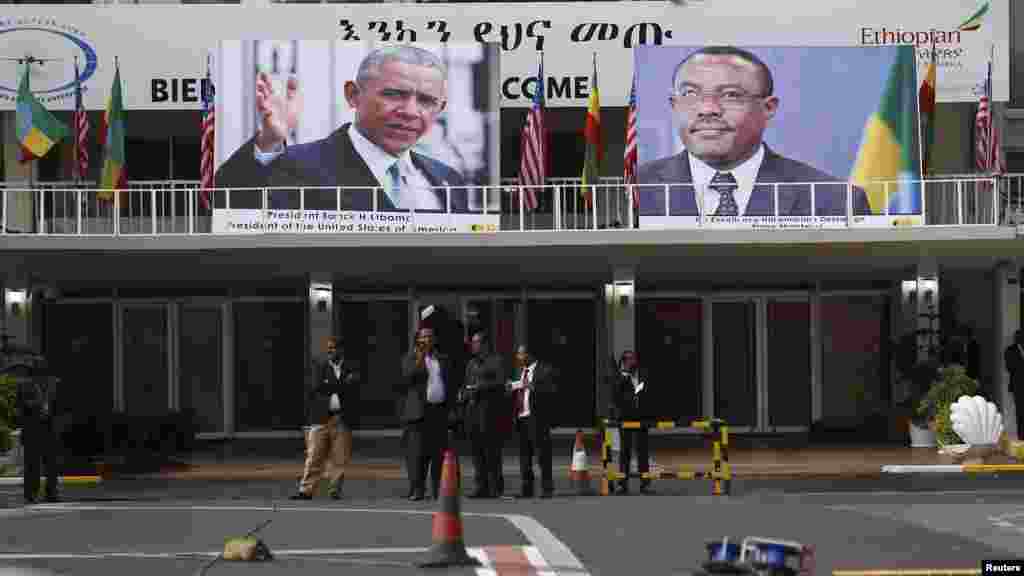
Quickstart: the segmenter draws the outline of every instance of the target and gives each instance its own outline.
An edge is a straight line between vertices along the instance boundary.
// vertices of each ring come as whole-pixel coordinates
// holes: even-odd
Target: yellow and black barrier
[[[601,456],[603,472],[600,494],[605,496],[610,494],[612,481],[636,478],[647,480],[666,479],[688,480],[703,479],[712,479],[712,495],[731,495],[731,483],[732,477],[728,457],[728,427],[723,419],[701,419],[691,422],[686,427],[675,421],[621,421],[610,419],[600,419],[603,440]],[[616,429],[625,430],[646,428],[669,429],[687,427],[704,430],[712,436],[712,469],[708,471],[696,471],[681,467],[674,472],[623,473],[622,471],[610,470],[612,441],[611,430]]]

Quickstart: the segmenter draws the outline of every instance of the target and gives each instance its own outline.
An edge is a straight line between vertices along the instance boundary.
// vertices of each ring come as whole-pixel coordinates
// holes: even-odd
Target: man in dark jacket
[[[314,362],[313,383],[307,403],[307,417],[309,425],[306,434],[306,457],[304,471],[298,491],[292,498],[298,500],[311,500],[317,482],[321,477],[325,463],[330,463],[330,489],[329,494],[332,499],[340,499],[346,466],[350,463],[352,452],[352,430],[357,423],[360,379],[358,369],[350,359],[346,358],[337,338],[328,336],[326,343],[326,354]]]
[[[45,501],[58,502],[58,475],[57,456],[59,441],[55,418],[59,409],[57,395],[59,380],[50,373],[45,358],[35,357],[16,362],[4,368],[3,373],[12,375],[17,380],[16,395],[16,411],[21,430],[21,440],[24,450],[24,469],[23,494],[26,505],[36,503],[39,490],[41,461],[46,474]]]
[[[648,417],[649,408],[647,399],[649,394],[645,377],[639,368],[636,354],[629,349],[622,353],[621,359],[612,379],[612,395],[613,403],[611,407],[612,417],[623,421],[633,421],[642,420]],[[642,426],[638,429],[625,429],[620,427],[621,450],[620,455],[620,469],[624,474],[629,474],[634,438],[637,445],[637,460],[640,473],[645,473],[649,471],[648,429]],[[619,490],[621,494],[629,494],[628,476],[620,481]],[[645,494],[650,492],[650,480],[642,479],[640,491]]]
[[[555,408],[555,395],[557,391],[554,370],[549,364],[534,359],[525,345],[520,345],[517,350],[516,361],[520,369],[520,378],[509,387],[514,400],[513,412],[519,433],[522,488],[519,498],[533,498],[534,492],[533,455],[537,454],[542,477],[542,498],[551,498],[554,490],[552,463],[552,446],[550,433],[552,413]]]
[[[439,495],[443,452],[447,445],[449,411],[457,391],[450,381],[448,358],[434,349],[434,332],[432,328],[420,328],[417,334],[416,347],[403,359],[401,386],[401,420],[406,429],[408,455],[407,462],[410,487],[410,501],[424,500],[427,469],[430,468],[433,493],[435,500]]]
[[[497,498],[500,484],[502,461],[502,443],[496,429],[498,420],[502,415],[496,412],[503,407],[505,380],[501,357],[491,351],[486,336],[482,331],[478,331],[471,338],[472,357],[467,364],[464,383],[460,396],[464,407],[464,426],[472,444],[476,489],[470,498]]]
[[[1018,329],[1014,335],[1014,343],[1007,347],[1004,353],[1005,366],[1010,375],[1008,390],[1013,394],[1018,426],[1018,438],[1024,433],[1024,331]]]

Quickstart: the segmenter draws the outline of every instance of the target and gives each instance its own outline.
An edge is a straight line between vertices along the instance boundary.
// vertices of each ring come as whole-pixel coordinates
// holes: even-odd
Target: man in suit
[[[291,498],[297,500],[310,500],[317,484],[321,477],[325,463],[330,465],[330,485],[329,496],[333,499],[340,499],[346,466],[350,463],[352,454],[352,431],[358,419],[360,378],[358,368],[352,360],[345,357],[344,351],[336,337],[327,337],[325,355],[314,361],[313,384],[307,402],[307,417],[309,424],[306,435],[306,460],[298,492]]]
[[[479,330],[470,339],[472,356],[467,365],[462,393],[465,407],[465,427],[472,444],[476,489],[470,498],[493,498],[498,496],[502,462],[502,444],[496,428],[502,415],[497,412],[504,406],[505,381],[502,358],[492,351],[485,333]]]
[[[341,210],[371,210],[373,205],[370,189],[382,188],[386,193],[378,199],[378,209],[386,211],[407,210],[447,212],[446,186],[464,187],[464,177],[450,166],[411,150],[430,130],[446,105],[447,69],[436,55],[419,47],[405,45],[376,49],[364,58],[359,67],[355,81],[346,81],[344,88],[346,101],[355,112],[355,123],[345,124],[324,139],[286,147],[286,136],[297,126],[302,107],[297,79],[289,79],[284,95],[276,92],[267,76],[261,72],[256,81],[256,108],[262,119],[259,133],[236,151],[217,171],[216,182],[222,187],[333,187],[329,190],[306,190],[305,209],[335,210],[337,186],[362,187],[362,190],[343,191]],[[451,191],[451,211],[460,212],[467,209],[467,194],[465,188],[456,188]],[[271,208],[287,208],[288,192],[270,191]],[[260,207],[242,199],[240,195],[234,195],[231,207]]]
[[[3,373],[13,375],[17,382],[15,404],[21,435],[24,457],[23,497],[26,504],[36,504],[41,474],[40,466],[41,462],[46,474],[45,502],[58,502],[58,469],[57,456],[60,445],[57,417],[61,408],[58,402],[58,389],[59,379],[52,375],[45,358],[37,357],[18,361],[4,368]]]
[[[781,156],[762,142],[767,124],[777,113],[779,98],[773,95],[773,79],[770,69],[752,52],[733,47],[707,47],[694,52],[677,65],[673,78],[670,104],[679,121],[681,138],[686,149],[678,154],[646,163],[638,169],[638,183],[642,185],[669,184],[670,215],[699,215],[697,199],[703,197],[703,213],[707,216],[774,216],[774,183],[791,183],[778,188],[778,210],[780,215],[807,216],[811,214],[811,182],[815,183],[815,215],[845,215],[847,184],[839,179],[804,163]],[[640,186],[640,216],[666,216],[664,186]],[[862,189],[853,188],[853,214],[870,214],[866,195]]]
[[[550,431],[551,418],[557,387],[553,368],[546,363],[535,360],[525,345],[517,347],[516,360],[521,376],[508,384],[514,400],[514,414],[519,435],[522,487],[519,498],[533,498],[535,479],[533,468],[533,457],[536,452],[542,476],[542,498],[551,498],[554,491],[552,464],[552,445]]]
[[[443,452],[447,445],[449,410],[458,391],[450,384],[448,358],[434,349],[434,329],[425,327],[418,330],[415,347],[402,361],[402,405],[401,420],[406,428],[407,442],[407,462],[410,487],[410,500],[417,501],[425,498],[425,482],[429,466],[434,500],[439,496]]]
[[[1024,437],[1024,400],[1024,331],[1018,329],[1014,335],[1014,342],[1004,352],[1004,359],[1006,368],[1010,375],[1009,391],[1013,394],[1018,426],[1018,438]]]
[[[649,391],[645,373],[639,367],[636,354],[630,350],[625,350],[622,355],[612,381],[612,402],[611,411],[613,418],[623,421],[631,421],[642,420],[649,417]],[[625,429],[620,427],[621,450],[620,455],[620,470],[624,473],[629,473],[634,439],[637,446],[637,457],[639,473],[649,473],[648,429],[642,426],[638,429]],[[619,489],[620,494],[629,494],[629,477],[620,480]],[[644,494],[650,493],[650,480],[642,479],[639,490]]]

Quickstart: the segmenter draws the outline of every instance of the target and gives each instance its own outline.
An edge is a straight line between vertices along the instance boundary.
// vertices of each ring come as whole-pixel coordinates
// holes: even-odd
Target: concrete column
[[[10,338],[10,345],[20,347],[27,347],[31,345],[31,339],[32,295],[31,291],[26,283],[16,281],[5,284],[3,288],[5,331]]]
[[[1021,431],[1017,430],[1016,408],[1013,396],[1009,391],[1009,377],[1003,357],[1004,350],[1012,344],[1015,331],[1020,328],[1020,289],[1018,263],[1012,261],[998,263],[993,272],[993,344],[992,349],[988,351],[991,364],[993,377],[991,387],[993,391],[991,400],[1000,407],[1003,417],[1004,430],[1009,437],[1019,437]]]
[[[916,307],[916,329],[921,330],[939,330],[941,325],[939,316],[939,269],[936,261],[932,258],[922,258],[918,264],[915,293]],[[937,333],[931,335],[924,333],[919,333],[918,340],[918,359],[922,361],[927,360],[930,354],[930,347],[939,345],[939,337]]]
[[[324,352],[325,337],[336,335],[333,322],[334,313],[333,282],[330,274],[311,274],[309,280],[309,333],[310,357],[314,358]]]
[[[616,268],[613,272],[613,282],[610,289],[606,288],[606,297],[610,291],[611,298],[609,314],[611,328],[610,333],[611,355],[617,358],[627,349],[636,351],[635,318],[635,270],[630,268]]]
[[[222,389],[224,413],[224,432],[227,437],[233,437],[235,430],[235,383],[234,379],[235,355],[235,344],[234,339],[235,327],[232,302],[230,300],[222,304],[222,381],[223,385]]]
[[[821,281],[815,281],[809,295],[811,344],[811,395],[812,423],[821,421],[823,412],[823,393],[822,362],[823,358],[821,341],[822,335],[821,308]]]
[[[9,230],[14,230],[26,233],[35,232],[37,224],[34,217],[33,204],[33,195],[27,190],[30,179],[38,176],[37,162],[31,162],[24,164],[18,162],[19,151],[16,134],[16,111],[0,111],[2,122],[4,180],[9,188],[5,197],[7,218],[6,223]]]

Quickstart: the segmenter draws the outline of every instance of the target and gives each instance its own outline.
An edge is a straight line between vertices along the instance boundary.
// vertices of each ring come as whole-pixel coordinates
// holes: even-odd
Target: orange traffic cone
[[[585,449],[582,430],[578,430],[576,434],[575,443],[570,471],[570,479],[576,488],[579,495],[592,495],[591,477],[586,449]]]
[[[441,509],[434,514],[432,531],[433,545],[427,554],[427,559],[417,565],[422,567],[482,566],[481,562],[468,554],[463,541],[463,533],[460,507],[461,489],[455,454],[452,449],[447,449],[444,454],[440,492]]]

